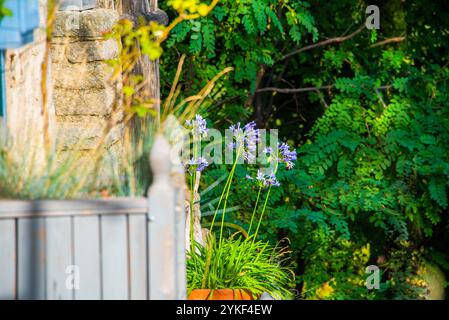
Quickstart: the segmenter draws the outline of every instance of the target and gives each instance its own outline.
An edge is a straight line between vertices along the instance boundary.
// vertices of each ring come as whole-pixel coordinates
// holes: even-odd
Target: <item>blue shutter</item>
[[[5,52],[2,50],[0,50],[0,117],[2,117],[6,115],[6,87],[5,68]]]
[[[5,52],[2,50],[0,50],[0,117],[5,116],[6,114],[6,83],[5,72]]]
[[[0,49],[9,49],[18,48],[33,41],[33,35],[34,31],[39,25],[39,4],[38,0],[6,0],[4,6],[12,12],[12,16],[4,17],[0,22]]]
[[[39,25],[39,0],[6,0],[3,5],[12,12],[11,16],[4,17],[0,22],[0,116],[6,116],[6,105],[5,54],[4,50],[19,48],[33,41],[34,39],[34,31]]]

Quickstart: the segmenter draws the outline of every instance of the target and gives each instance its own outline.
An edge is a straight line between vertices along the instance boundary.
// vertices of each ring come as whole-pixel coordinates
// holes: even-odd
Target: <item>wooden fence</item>
[[[186,294],[184,238],[185,226],[185,214],[183,209],[183,188],[174,184],[172,177],[173,169],[168,142],[159,136],[154,144],[151,160],[155,180],[148,193],[148,198],[131,198],[96,200],[62,201],[0,201],[0,299],[62,299],[66,300],[79,299],[184,299]]]

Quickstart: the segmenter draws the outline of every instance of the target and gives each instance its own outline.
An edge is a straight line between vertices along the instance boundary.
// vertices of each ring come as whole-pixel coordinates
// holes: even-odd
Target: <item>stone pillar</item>
[[[55,107],[57,135],[57,149],[62,160],[65,155],[71,156],[75,153],[82,153],[87,160],[95,158],[97,145],[103,137],[105,127],[111,115],[112,109],[116,99],[117,90],[112,85],[110,79],[112,70],[107,61],[117,58],[120,48],[114,39],[105,39],[104,35],[110,31],[119,18],[118,14],[115,10],[105,9],[94,9],[83,11],[61,11],[57,13],[54,26],[52,43],[53,91],[53,99]],[[104,146],[110,154],[116,156],[120,153],[123,128],[117,127],[111,131]]]

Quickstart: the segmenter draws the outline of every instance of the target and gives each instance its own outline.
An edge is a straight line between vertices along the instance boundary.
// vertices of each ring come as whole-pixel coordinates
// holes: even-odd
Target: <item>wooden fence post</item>
[[[157,135],[150,158],[154,179],[148,193],[149,262],[149,298],[153,300],[168,300],[185,299],[186,293],[184,238],[184,226],[183,209],[179,204],[179,199],[182,198],[183,190],[176,185],[172,178],[173,162],[171,158],[171,150],[169,142],[161,135]]]
[[[187,292],[186,273],[186,253],[185,248],[186,226],[185,203],[186,199],[185,192],[185,170],[180,158],[181,150],[179,145],[171,146],[171,162],[172,166],[171,171],[171,180],[175,188],[175,194],[176,228],[176,241],[177,245],[176,249],[177,261],[177,271],[178,299],[185,300]]]

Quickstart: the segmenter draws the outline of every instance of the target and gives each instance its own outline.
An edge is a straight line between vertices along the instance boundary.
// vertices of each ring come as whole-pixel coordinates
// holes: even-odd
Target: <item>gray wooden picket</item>
[[[0,300],[10,300],[16,298],[16,260],[16,227],[15,220],[11,219],[7,219],[5,220],[0,220]]]
[[[78,266],[80,273],[80,279],[79,288],[74,293],[74,298],[77,300],[96,300],[101,299],[101,271],[99,220],[99,216],[76,216],[73,221],[74,225],[73,229],[74,235],[74,265]]]
[[[130,300],[145,300],[148,294],[147,289],[147,267],[146,269],[147,261],[147,254],[148,250],[147,243],[147,228],[146,223],[147,219],[147,215],[134,215],[129,217],[129,229],[128,233],[129,237],[129,258],[130,256],[129,270]]]
[[[127,245],[127,225],[126,216],[104,216],[101,221],[101,241],[102,263],[102,268],[103,298],[108,300],[115,299],[120,299],[124,300],[128,299],[128,268]]]
[[[18,229],[17,240],[18,252],[17,263],[18,273],[17,277],[18,299],[29,300],[35,299],[40,300],[46,298],[45,269],[45,260],[46,250],[45,236],[46,232],[45,223],[45,218],[27,218],[18,220]]]
[[[67,276],[66,271],[69,266],[73,265],[72,240],[72,218],[68,217],[58,217],[51,219],[46,219],[46,291],[47,299],[54,300],[69,300],[73,299],[73,288],[66,286],[66,280]]]

